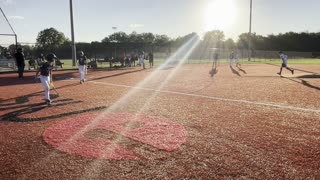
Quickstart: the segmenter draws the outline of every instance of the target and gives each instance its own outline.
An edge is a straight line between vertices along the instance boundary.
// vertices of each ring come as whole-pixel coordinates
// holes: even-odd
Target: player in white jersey
[[[141,66],[143,66],[143,69],[145,69],[145,62],[144,61],[145,55],[143,51],[141,52],[140,53],[139,58]]]
[[[294,70],[288,67],[287,61],[288,61],[287,55],[285,55],[281,50],[279,53],[280,57],[282,60],[282,65],[280,69],[280,72],[277,74],[281,75],[282,71],[282,69],[283,67],[291,71],[292,74],[294,74]]]

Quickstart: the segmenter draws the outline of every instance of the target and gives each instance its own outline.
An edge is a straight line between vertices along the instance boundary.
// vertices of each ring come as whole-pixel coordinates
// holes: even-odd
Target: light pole
[[[72,0],[70,0],[70,19],[71,25],[71,29],[72,45],[71,43],[72,51],[72,65],[75,66],[76,64],[76,48],[75,41],[74,32],[73,17],[73,13]]]
[[[250,0],[250,18],[249,27],[248,42],[248,61],[251,61],[251,31],[252,17],[252,0]]]
[[[115,57],[114,58],[116,58],[116,44],[117,42],[116,42],[117,40],[115,39]],[[117,29],[117,27],[112,27],[113,30],[114,30],[114,34]],[[115,37],[116,38],[116,36]],[[115,35],[115,34],[114,35]]]

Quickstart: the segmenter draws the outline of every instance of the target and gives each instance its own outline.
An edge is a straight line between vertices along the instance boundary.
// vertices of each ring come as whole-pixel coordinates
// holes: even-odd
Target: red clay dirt
[[[128,146],[130,140],[134,141],[132,145],[140,146],[136,143],[140,143],[148,145],[159,150],[174,151],[186,142],[186,131],[180,124],[172,123],[164,118],[160,118],[141,115],[137,115],[121,113],[89,113],[84,115],[80,115],[71,119],[53,125],[45,130],[44,135],[44,139],[48,144],[61,151],[71,154],[91,158],[117,160],[146,158],[143,154],[137,154],[132,151],[128,150],[121,146],[121,144]]]
[[[154,69],[141,70],[140,67],[114,70],[89,70],[87,77],[88,81],[84,85],[80,85],[77,71],[55,71],[53,80],[59,94],[51,93],[54,103],[53,107],[47,107],[43,100],[43,88],[39,82],[34,82],[34,72],[26,73],[25,80],[19,80],[16,74],[0,74],[0,179],[320,179],[320,65],[292,65],[296,70],[294,75],[284,69],[282,78],[276,74],[279,70],[279,66],[264,64],[259,65],[243,65],[241,69],[224,65],[219,66],[213,77],[209,73],[211,65],[183,65],[179,68],[164,68],[158,71]],[[75,141],[84,138],[88,145],[88,157],[75,152],[80,146],[71,146],[69,142],[53,138],[60,135]],[[86,126],[93,127],[95,121],[100,123],[100,128],[92,128],[84,132],[75,132],[73,128]],[[127,156],[113,156],[116,148]],[[63,151],[64,144],[73,148],[74,151]],[[136,118],[134,122],[127,121],[127,117]],[[95,156],[89,154],[98,149]],[[103,149],[106,142],[108,148]],[[83,140],[82,145],[86,146]]]

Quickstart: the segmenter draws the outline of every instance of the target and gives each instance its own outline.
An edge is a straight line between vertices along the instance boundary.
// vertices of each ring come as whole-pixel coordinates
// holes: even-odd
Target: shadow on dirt
[[[236,74],[237,76],[241,76],[239,72],[236,70],[230,65],[231,66],[229,66],[233,74]]]
[[[91,79],[87,80],[89,81],[93,81],[107,78],[115,77],[124,75],[134,73],[136,72],[145,71],[144,69],[139,69],[137,70],[129,71],[116,74],[104,76]]]
[[[295,70],[295,71],[299,71],[313,74],[314,75],[319,75],[320,77],[320,74],[315,72],[305,70],[296,68],[291,68]],[[265,63],[268,65],[270,65],[275,66],[280,68],[282,66],[280,65],[269,63]]]
[[[43,96],[44,91],[40,91],[36,92],[20,96],[14,98],[4,99],[0,99],[0,107],[2,106],[6,106],[20,104],[27,102],[29,102],[29,98],[35,96]],[[56,89],[60,89],[70,87],[79,85],[79,83],[72,83],[74,84],[63,85],[65,86],[56,87]],[[15,100],[15,103],[2,104],[5,102],[11,101],[13,101],[11,100]],[[50,94],[50,97],[54,99],[57,95],[55,94]],[[51,91],[53,91],[52,89]]]
[[[18,85],[31,84],[35,84],[40,83],[39,79],[35,79],[35,76],[36,72],[33,72],[32,74],[28,72],[24,75],[24,79],[19,79],[11,74],[8,74],[11,76],[5,76],[7,75],[1,76],[0,77],[0,86],[7,86]],[[60,74],[54,74],[53,72],[53,81],[54,81],[65,80],[61,78],[55,78],[58,77],[62,77],[60,76],[67,77],[74,77],[74,73],[77,71],[73,72],[69,72]]]
[[[238,66],[238,70],[243,73],[246,74],[248,73],[245,71],[245,70]]]
[[[309,83],[308,81],[302,79],[304,78],[306,79],[311,78],[309,79],[316,78],[320,78],[320,74],[313,72],[300,69],[294,68],[292,68],[296,71],[297,70],[302,72],[311,73],[310,75],[304,75],[291,78],[282,76],[279,77],[287,79],[289,80],[303,85],[309,88],[316,89],[316,90],[320,90],[320,87],[315,86]],[[275,66],[280,67],[279,65],[268,63],[266,63],[266,64]]]
[[[320,75],[316,74],[311,74],[313,75],[307,75],[299,76],[296,78],[320,78]]]
[[[35,80],[35,76],[36,72],[26,72],[24,76],[24,79],[19,79],[14,75],[17,73],[9,73],[5,74],[2,76],[0,76],[0,86],[10,86],[14,85],[33,84],[40,83],[39,79]],[[73,72],[58,73],[56,74],[54,70],[53,75],[53,81],[59,81],[74,78],[74,79],[78,79],[79,78],[77,75],[78,71],[76,70],[71,71]],[[129,71],[128,71],[106,76],[101,77],[91,80],[97,80],[105,78],[109,78],[123,75],[137,72],[141,71],[145,71],[142,69],[134,69]],[[125,70],[127,69],[118,68],[116,68],[111,69],[104,69],[90,70],[93,72],[97,71],[98,72],[105,71],[105,72],[121,70]]]
[[[218,73],[218,69],[217,68],[213,68],[213,69],[209,71],[210,76],[213,77]]]
[[[19,122],[23,122],[42,121],[47,120],[64,117],[76,114],[79,114],[87,112],[96,111],[108,108],[105,106],[90,108],[77,111],[69,112],[42,117],[30,118],[26,118],[20,117],[21,115],[33,113],[48,108],[63,106],[80,103],[83,101],[76,101],[72,99],[62,99],[60,100],[56,100],[52,106],[49,106],[45,103],[37,103],[20,106],[18,107],[21,108],[22,106],[22,109],[7,113],[1,116],[0,115],[0,120],[3,121]]]
[[[309,88],[314,88],[312,89],[320,90],[320,87],[315,86],[309,83],[308,81],[297,78],[290,78],[282,76],[280,77],[283,78],[284,78],[289,80],[303,85]]]

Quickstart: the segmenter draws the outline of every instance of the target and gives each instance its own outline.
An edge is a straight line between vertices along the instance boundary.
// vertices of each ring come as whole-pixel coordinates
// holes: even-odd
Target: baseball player
[[[87,74],[87,58],[84,54],[82,50],[81,52],[80,50],[79,55],[77,59],[79,65],[80,79],[80,84],[83,84],[85,80],[85,74]]]
[[[237,68],[241,67],[241,64],[239,62],[239,54],[237,52],[235,56],[236,62],[236,67],[239,67]]]
[[[38,58],[37,61],[38,67],[40,67],[41,66],[44,61],[45,63],[45,58],[43,54],[44,53],[41,53]]]
[[[24,55],[23,50],[20,46],[17,50],[17,51],[14,56],[15,56],[16,64],[18,68],[18,75],[19,79],[23,79],[23,75],[25,66],[25,59]]]
[[[214,67],[213,65],[214,69],[217,69],[218,60],[219,56],[218,52],[215,52],[213,56],[214,63],[213,61]]]
[[[154,64],[154,56],[152,52],[150,52],[149,55],[149,62],[150,68],[152,68]]]
[[[282,69],[283,67],[291,71],[292,74],[294,74],[294,70],[288,67],[287,63],[288,57],[287,59],[287,55],[285,55],[281,50],[279,53],[280,57],[282,60],[282,64],[280,70],[281,71],[277,74],[281,75],[282,71]]]
[[[218,52],[214,52],[213,57],[213,61],[212,68],[209,72],[210,75],[211,73],[211,77],[212,76],[217,73],[217,68],[219,56]]]
[[[42,63],[40,67],[36,73],[36,77],[34,78],[37,78],[39,73],[40,73],[40,80],[44,88],[45,94],[45,101],[49,106],[53,103],[52,102],[50,99],[50,81],[52,74],[54,59],[56,59],[57,58],[55,54],[51,53],[46,56],[46,62]]]
[[[140,63],[143,67],[143,69],[145,69],[145,65],[144,60],[145,56],[143,51],[142,51],[139,56],[140,62]]]
[[[232,66],[234,57],[234,54],[233,50],[230,54],[229,59],[230,57],[230,66]]]

